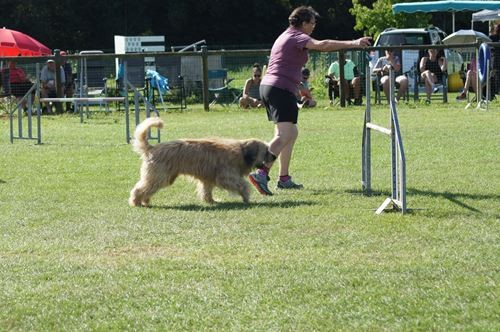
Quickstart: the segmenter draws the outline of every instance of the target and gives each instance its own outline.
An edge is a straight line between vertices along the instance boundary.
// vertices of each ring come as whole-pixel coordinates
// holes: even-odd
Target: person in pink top
[[[20,101],[28,92],[31,88],[33,84],[26,75],[25,71],[21,68],[16,66],[16,59],[11,59],[8,63],[8,68],[3,68],[0,75],[9,75],[10,93],[14,96]],[[27,108],[27,100],[23,98],[22,103],[23,110]]]
[[[297,121],[298,117],[297,92],[302,78],[301,71],[308,60],[308,50],[313,50],[329,52],[347,49],[361,48],[370,46],[371,37],[363,37],[356,40],[343,41],[330,39],[322,40],[316,40],[310,36],[314,29],[319,15],[311,6],[300,6],[292,11],[289,17],[289,26],[276,40],[272,48],[267,70],[260,85],[260,92],[263,104],[266,108],[268,120],[274,122],[275,126],[274,138],[270,142],[269,151],[278,157],[280,165],[279,170],[279,179],[277,183],[277,189],[302,189],[304,185],[293,182],[289,173],[289,169],[293,148],[298,135]],[[269,175],[272,164],[266,164],[249,175],[249,180],[262,195],[273,195],[268,187]]]

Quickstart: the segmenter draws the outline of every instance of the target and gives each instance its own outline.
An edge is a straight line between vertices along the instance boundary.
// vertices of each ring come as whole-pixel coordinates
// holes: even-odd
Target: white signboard
[[[409,91],[412,91],[414,87],[414,83],[415,81],[414,76],[419,65],[419,50],[403,50],[402,53],[402,72],[404,73],[408,72],[408,77]],[[414,67],[417,66],[417,68]]]

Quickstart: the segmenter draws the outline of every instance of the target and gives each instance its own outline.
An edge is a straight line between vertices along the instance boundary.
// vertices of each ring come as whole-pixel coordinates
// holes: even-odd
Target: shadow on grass
[[[193,211],[212,211],[235,210],[249,210],[249,209],[265,207],[268,208],[291,208],[301,206],[308,206],[315,205],[317,202],[309,201],[301,201],[293,200],[295,201],[288,200],[290,201],[272,202],[267,202],[251,203],[247,204],[240,202],[225,202],[217,203],[213,205],[204,205],[203,203],[197,204],[184,204],[168,206],[157,206],[153,205],[149,207],[152,209],[165,209],[170,210]]]
[[[0,179],[0,184],[4,184],[7,182],[5,181]]]
[[[490,194],[477,194],[457,193],[447,192],[449,191],[442,192],[438,192],[426,190],[422,190],[411,188],[407,190],[407,195],[415,195],[426,196],[436,198],[443,198],[448,200],[455,204],[472,212],[479,213],[483,212],[467,204],[460,200],[461,199],[481,200],[488,199],[500,200],[500,195]],[[383,191],[379,192],[374,191],[368,196],[384,196],[391,197],[391,192],[387,191]],[[345,191],[351,194],[356,194],[360,195],[365,193],[360,189],[353,189]]]

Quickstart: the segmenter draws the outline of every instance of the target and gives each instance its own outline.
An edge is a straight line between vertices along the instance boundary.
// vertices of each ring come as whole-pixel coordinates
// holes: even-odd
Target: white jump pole
[[[371,122],[370,89],[370,85],[371,81],[367,65],[366,76],[366,94],[367,98],[363,130],[362,155],[362,181],[363,191],[367,194],[371,194],[371,131],[373,130],[389,136],[391,140],[391,196],[386,199],[374,213],[380,214],[392,205],[394,209],[399,209],[403,214],[407,212],[406,201],[406,168],[405,155],[402,140],[394,95],[394,71],[391,69],[389,73],[390,81],[390,120],[391,128],[386,128]]]

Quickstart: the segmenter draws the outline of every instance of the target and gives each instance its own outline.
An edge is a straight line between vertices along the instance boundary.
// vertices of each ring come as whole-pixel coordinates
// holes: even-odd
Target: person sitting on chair
[[[361,80],[358,74],[357,76],[355,70],[356,65],[349,59],[346,58],[344,64],[344,79],[345,84],[343,88],[345,92],[346,98],[350,105],[352,97],[354,98],[354,105],[362,105],[361,92]],[[340,81],[340,73],[339,62],[335,60],[330,66],[328,70],[329,95],[331,103],[333,102],[333,91]],[[351,97],[351,89],[353,95]]]
[[[392,68],[396,74],[395,84],[398,88],[396,99],[396,103],[403,97],[407,89],[408,85],[408,78],[404,75],[397,75],[401,69],[401,63],[399,57],[394,55],[394,50],[385,49],[385,56],[380,57],[377,61],[374,67],[373,72],[381,76],[380,81],[384,91],[384,93],[388,102],[390,97],[389,84],[390,84],[389,71]]]
[[[299,85],[298,105],[299,104],[301,108],[302,107],[315,107],[317,103],[314,99],[312,95],[313,88],[309,86],[309,82],[308,80],[310,76],[310,72],[308,68],[303,68],[302,71],[302,79]]]
[[[473,57],[470,64],[469,68],[470,68],[466,73],[466,78],[463,90],[456,98],[456,100],[463,100],[467,99],[467,96],[470,89],[472,89],[473,92],[477,94],[477,64],[476,59],[477,58]]]
[[[477,64],[476,59],[474,56],[471,60],[469,67],[470,68],[466,73],[464,87],[462,91],[456,98],[457,101],[466,100],[469,92],[470,91],[477,95],[478,90],[477,83]],[[481,84],[483,94],[481,98],[486,99],[486,83]],[[494,94],[490,95],[490,100],[494,98]],[[471,100],[473,103],[476,99],[475,98]]]
[[[46,61],[46,65],[42,68],[40,76],[41,84],[42,87],[41,92],[41,98],[52,98],[56,97],[56,71],[55,73],[56,67],[55,62],[52,58]],[[63,67],[61,65],[60,70],[61,86],[64,88],[66,80],[65,79],[65,75]],[[44,111],[51,114],[50,106],[49,102],[45,102],[45,107]]]
[[[24,70],[16,65],[16,61],[11,59],[8,63],[8,69],[6,68],[2,69],[2,75],[9,75],[8,81],[10,84],[10,93],[14,96],[19,100],[23,98],[30,89],[33,84],[28,78]],[[23,99],[22,103],[23,110],[27,108],[27,99]]]
[[[430,103],[432,93],[435,92],[435,84],[443,82],[443,75],[446,71],[447,65],[447,59],[443,56],[438,56],[438,51],[435,49],[428,49],[428,56],[422,58],[420,62],[419,68],[421,73],[421,77],[425,84],[425,88],[427,96],[426,103]]]
[[[239,100],[239,104],[241,108],[247,109],[249,107],[262,107],[262,103],[260,95],[260,86],[262,71],[260,64],[256,63],[252,66],[252,77],[247,80],[245,84],[242,96]]]

